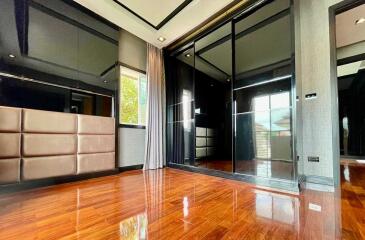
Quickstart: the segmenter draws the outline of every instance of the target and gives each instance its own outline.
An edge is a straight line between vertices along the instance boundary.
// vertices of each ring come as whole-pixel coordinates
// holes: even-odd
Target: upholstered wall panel
[[[90,116],[17,108],[0,107],[0,184],[9,184],[23,181],[46,178],[109,170],[115,168],[115,122],[114,118]]]
[[[24,157],[33,156],[42,156],[63,155],[67,155],[76,154],[77,146],[77,138],[76,134],[23,134],[23,147],[22,151]]]
[[[67,155],[65,156],[55,156],[37,157],[23,158],[23,163],[22,174],[23,180],[29,180],[61,176],[68,175],[72,175],[76,174],[76,155]]]
[[[214,129],[208,128],[207,131],[207,136],[210,136],[211,137],[216,135],[216,130]]]
[[[20,158],[13,158],[11,159],[0,159],[0,184],[7,184],[14,183],[20,181]]]
[[[21,137],[21,125],[22,113],[20,108],[0,107],[0,184],[7,184],[14,183],[20,181],[20,175]]]
[[[20,132],[21,130],[21,110],[20,108],[0,107],[0,132]]]
[[[105,153],[87,154],[79,154],[78,157],[78,163],[77,170],[78,174],[84,173],[101,171],[110,170],[115,168],[115,155],[114,151],[109,153]]]
[[[207,156],[211,156],[215,155],[216,149],[213,147],[208,147],[207,150]]]
[[[73,114],[63,113],[44,111],[37,110],[23,109],[23,132],[32,133],[77,133],[77,115]]]
[[[196,137],[196,147],[203,147],[207,146],[207,141],[205,137]]]
[[[202,136],[203,137],[207,136],[207,132],[206,128],[196,127],[196,136]]]
[[[215,146],[216,144],[216,138],[209,137],[211,138],[207,138],[207,146]]]
[[[97,153],[110,152],[114,152],[115,150],[115,136],[113,135],[78,135],[78,153]]]
[[[0,159],[3,158],[19,158],[20,156],[21,135],[20,133],[19,133],[0,133]]]
[[[114,134],[115,132],[115,122],[114,118],[105,117],[101,117],[82,115],[78,115],[78,133],[81,134],[91,134],[95,135],[110,134]]]
[[[205,148],[196,148],[196,156],[197,158],[206,157],[207,155],[207,148],[203,147]]]

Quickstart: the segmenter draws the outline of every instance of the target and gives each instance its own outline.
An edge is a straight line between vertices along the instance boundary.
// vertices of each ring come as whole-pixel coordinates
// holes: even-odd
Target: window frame
[[[119,74],[118,79],[119,77],[118,84],[118,126],[121,128],[129,128],[142,129],[146,129],[146,125],[137,124],[121,123],[120,115],[122,111],[121,108],[121,82],[122,68],[126,68],[126,69],[134,71],[145,75],[147,83],[148,85],[147,73],[145,70],[139,69],[123,63],[119,62],[118,61],[119,70]],[[138,86],[138,88],[138,100],[139,98],[139,92],[140,90]],[[139,104],[138,102],[138,106],[139,108]],[[139,82],[138,85],[139,87]],[[147,91],[148,93],[148,88]]]

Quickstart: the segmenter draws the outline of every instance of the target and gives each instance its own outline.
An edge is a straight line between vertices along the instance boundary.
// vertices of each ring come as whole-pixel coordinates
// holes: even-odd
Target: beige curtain
[[[165,160],[165,82],[162,50],[155,47],[153,45],[147,44],[147,68],[148,90],[147,115],[146,126],[146,146],[145,153],[144,170],[163,168]]]

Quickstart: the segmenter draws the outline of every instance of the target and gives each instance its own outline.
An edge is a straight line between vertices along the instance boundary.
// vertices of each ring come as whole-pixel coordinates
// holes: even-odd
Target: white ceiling
[[[117,0],[125,6],[132,10],[140,16],[147,20],[149,22],[156,26],[161,22],[172,12],[180,5],[185,2],[183,1],[185,0],[164,0],[154,1],[148,0],[150,1],[140,0]]]
[[[129,32],[146,41],[160,48],[165,47],[210,17],[233,1],[234,0],[194,0],[184,8],[174,17],[161,28],[157,30],[112,0],[73,0]],[[117,0],[119,1],[136,13],[153,24],[157,24],[168,15],[184,1],[180,0]],[[167,38],[164,42],[157,41],[160,36]]]
[[[365,40],[365,23],[359,24],[355,24],[355,21],[361,18],[365,18],[365,3],[359,6],[347,11],[340,14],[336,16],[336,44],[338,48],[359,42]]]

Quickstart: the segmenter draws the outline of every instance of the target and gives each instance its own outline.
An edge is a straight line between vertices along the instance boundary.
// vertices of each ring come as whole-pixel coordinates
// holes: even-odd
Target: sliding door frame
[[[290,15],[290,22],[291,54],[290,58],[291,78],[291,92],[290,96],[291,106],[291,111],[290,116],[291,122],[290,126],[291,136],[291,147],[293,179],[287,181],[291,181],[298,182],[297,149],[297,133],[296,129],[297,125],[296,123],[297,119],[296,112],[296,99],[297,99],[295,75],[295,38],[294,5],[293,0],[290,0],[290,7],[274,15],[269,17],[249,28],[255,31],[261,28],[260,23],[268,21],[275,21],[277,16],[282,14],[286,16]],[[240,14],[232,19],[232,34],[231,38],[232,50],[232,114],[232,149],[233,171],[234,174],[247,175],[249,174],[236,173],[235,144],[235,120],[234,92],[234,88],[233,84],[236,79],[236,46],[235,42],[236,38],[236,31],[235,25],[239,22],[255,12],[256,10],[260,9],[268,4],[273,1],[267,0],[268,1],[262,0],[264,1],[258,1],[256,6],[252,10],[245,13]],[[254,177],[265,178],[265,177],[249,175]]]
[[[295,43],[294,10],[293,0],[290,0],[290,7],[287,9],[290,16],[291,38],[291,49],[292,53],[290,58],[291,64],[291,71],[292,75],[291,80],[291,128],[292,140],[291,138],[293,169],[293,179],[289,180],[256,176],[238,173],[236,172],[235,145],[234,141],[235,125],[235,121],[234,114],[235,110],[234,101],[234,94],[235,68],[236,63],[235,58],[236,54],[235,47],[235,23],[247,17],[268,4],[275,0],[258,0],[238,13],[206,30],[191,41],[186,43],[184,46],[174,49],[170,52],[166,52],[166,60],[170,57],[175,56],[183,52],[189,48],[193,47],[195,54],[195,43],[226,24],[231,24],[231,37],[232,61],[231,89],[232,133],[232,172],[226,172],[218,170],[198,167],[178,164],[171,162],[167,153],[166,152],[167,164],[165,164],[169,167],[216,176],[248,182],[252,183],[281,189],[292,192],[299,192],[298,179],[296,139],[297,135],[296,130],[296,123],[297,119],[296,112],[296,103],[295,64]],[[195,58],[194,61],[194,65],[193,94],[195,94]],[[194,98],[194,107],[193,111],[195,112],[195,95]],[[194,146],[196,134],[194,129]],[[270,16],[266,20],[270,19],[274,16]],[[194,150],[194,162],[195,160],[195,148]],[[195,126],[195,115],[194,117],[194,128]]]

